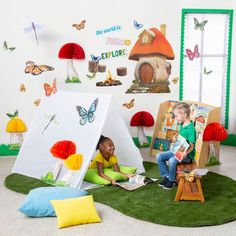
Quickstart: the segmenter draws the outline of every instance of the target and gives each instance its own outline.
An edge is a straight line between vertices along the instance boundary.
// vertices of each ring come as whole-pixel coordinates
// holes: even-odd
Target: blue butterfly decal
[[[90,54],[92,61],[97,62],[101,60],[101,57],[100,56],[96,56],[92,54]]]
[[[134,21],[134,27],[137,29],[139,29],[143,27],[143,24],[138,23],[135,19]]]
[[[94,114],[96,110],[98,102],[98,98],[96,99],[95,99],[89,108],[88,111],[83,107],[81,106],[76,106],[76,108],[78,112],[80,117],[81,117],[80,122],[81,125],[85,125],[87,121],[90,123],[92,123],[93,122],[95,118],[95,114]]]

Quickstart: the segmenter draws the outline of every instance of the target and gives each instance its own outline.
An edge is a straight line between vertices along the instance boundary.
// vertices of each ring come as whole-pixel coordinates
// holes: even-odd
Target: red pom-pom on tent
[[[76,153],[76,145],[72,141],[66,140],[56,142],[51,148],[50,151],[53,156],[58,158],[61,159],[65,160],[66,159],[71,155]]]
[[[63,45],[60,50],[58,56],[61,59],[85,59],[85,53],[83,49],[79,44],[73,43],[68,43],[64,45]]]

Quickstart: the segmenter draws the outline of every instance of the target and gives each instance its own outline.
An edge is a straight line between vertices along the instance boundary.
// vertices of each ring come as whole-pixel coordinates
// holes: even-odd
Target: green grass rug
[[[177,188],[176,187],[170,190],[165,190],[158,186],[158,183],[153,183],[131,192],[127,191],[116,186],[107,186],[90,190],[89,193],[93,195],[95,201],[105,204],[121,212],[126,215],[142,220],[164,225],[188,227],[192,227],[221,224],[232,221],[236,219],[236,181],[224,176],[210,172],[205,176],[203,177],[202,184],[204,194],[206,202],[202,203],[199,201],[185,201],[175,202],[174,200]],[[38,179],[33,179],[32,182],[26,180],[31,178],[15,174],[10,174],[5,181],[5,185],[12,190],[20,192],[20,188],[22,188],[22,192],[25,193],[32,188],[46,185]],[[145,175],[154,178],[159,178],[159,172],[156,164],[147,162],[144,163],[146,171]],[[26,192],[26,185],[28,186]],[[20,183],[21,187],[17,184]]]

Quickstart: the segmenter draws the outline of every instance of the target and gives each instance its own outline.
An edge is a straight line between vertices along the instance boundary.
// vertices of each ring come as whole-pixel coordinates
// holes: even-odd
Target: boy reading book
[[[180,124],[180,129],[179,134],[184,137],[187,141],[189,145],[189,147],[184,149],[187,149],[183,151],[183,147],[182,146],[182,151],[178,149],[177,151],[179,151],[176,156],[180,156],[180,152],[182,153],[181,156],[183,158],[181,162],[174,156],[177,154],[172,151],[163,152],[157,155],[157,161],[160,171],[161,176],[165,178],[160,182],[159,186],[161,186],[165,189],[170,189],[175,185],[176,167],[178,163],[187,163],[191,163],[194,158],[195,154],[195,150],[194,148],[196,140],[196,132],[193,123],[190,119],[190,108],[188,104],[184,102],[179,102],[174,106],[173,110],[175,118]],[[168,167],[167,165],[167,160],[169,163]]]

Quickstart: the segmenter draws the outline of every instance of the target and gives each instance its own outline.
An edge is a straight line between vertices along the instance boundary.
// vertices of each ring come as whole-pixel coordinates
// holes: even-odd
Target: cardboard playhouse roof
[[[81,188],[82,183],[88,167],[92,159],[95,155],[96,147],[101,134],[111,138],[115,145],[115,153],[119,160],[119,164],[123,165],[136,167],[141,174],[145,171],[142,163],[143,160],[138,148],[134,144],[127,127],[111,94],[85,94],[74,92],[59,91],[49,97],[43,97],[27,134],[23,143],[12,170],[13,173],[17,173],[40,179],[44,177],[50,178],[49,174],[52,169],[54,172],[57,167],[56,181],[60,181],[70,172],[73,174],[68,185],[72,187]],[[55,143],[62,140],[68,140],[73,142],[76,146],[76,153],[83,155],[82,167],[77,171],[72,171],[66,168],[62,160],[52,155],[50,149]],[[61,166],[59,169],[59,162]]]

